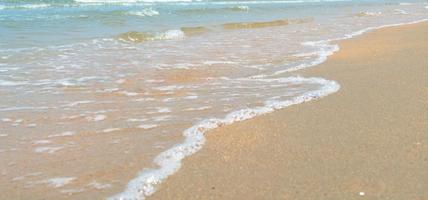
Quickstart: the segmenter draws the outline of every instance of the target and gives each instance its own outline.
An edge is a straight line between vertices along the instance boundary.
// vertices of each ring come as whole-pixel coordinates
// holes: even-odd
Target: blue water
[[[287,18],[313,17],[320,20],[345,13],[367,9],[375,9],[379,6],[393,5],[402,2],[397,0],[389,1],[350,1],[344,0],[292,1],[218,1],[147,3],[140,1],[136,3],[121,3],[117,1],[113,3],[101,3],[104,1],[94,1],[95,3],[84,3],[71,0],[67,1],[0,1],[0,32],[2,36],[1,48],[15,48],[50,45],[67,44],[103,37],[111,37],[127,31],[163,31],[171,29],[178,29],[184,26],[200,26],[213,25],[231,22],[260,21],[268,21],[276,19]],[[141,16],[134,13],[150,10],[159,13],[151,16]],[[230,9],[239,6],[248,6],[249,10],[234,10]],[[410,1],[420,3],[425,1]]]
[[[240,121],[296,104],[329,95],[339,90],[340,85],[333,80],[298,76],[301,68],[315,67],[338,49],[337,40],[350,38],[366,31],[389,25],[410,23],[428,19],[428,1],[412,0],[404,2],[396,0],[304,0],[202,1],[86,0],[26,0],[0,0],[0,110],[0,165],[2,176],[0,192],[13,199],[28,197],[42,199],[53,197],[62,198],[68,195],[75,199],[121,198],[142,199],[156,191],[156,186],[179,169],[183,158],[197,152],[205,142],[204,133],[210,129]]]

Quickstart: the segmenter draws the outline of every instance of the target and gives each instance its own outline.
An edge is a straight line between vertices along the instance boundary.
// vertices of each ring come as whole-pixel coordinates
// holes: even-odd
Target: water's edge
[[[198,152],[203,146],[206,140],[204,134],[208,131],[224,125],[228,125],[237,122],[246,120],[278,110],[293,105],[299,104],[324,97],[339,91],[340,86],[337,82],[317,77],[306,78],[297,76],[288,78],[268,79],[264,78],[258,80],[267,81],[274,81],[283,83],[296,81],[301,82],[308,82],[322,84],[321,89],[307,92],[290,100],[284,101],[266,101],[263,107],[249,108],[231,112],[221,119],[217,118],[208,118],[183,131],[184,138],[183,142],[163,152],[156,157],[153,162],[160,166],[155,169],[145,169],[140,172],[137,177],[130,181],[124,191],[108,198],[109,200],[120,199],[144,199],[156,192],[156,187],[171,175],[178,171],[182,165],[181,161],[186,157]],[[332,55],[339,50],[339,45],[333,42],[354,38],[367,32],[379,29],[398,26],[414,24],[428,21],[428,19],[423,19],[406,23],[391,24],[374,27],[370,27],[345,35],[344,37],[326,40],[305,42],[303,45],[314,46],[318,47],[320,50],[318,59],[309,63],[299,65],[284,71],[278,71],[275,75],[279,74],[316,66],[326,61],[328,56]],[[257,79],[262,77],[254,77]]]

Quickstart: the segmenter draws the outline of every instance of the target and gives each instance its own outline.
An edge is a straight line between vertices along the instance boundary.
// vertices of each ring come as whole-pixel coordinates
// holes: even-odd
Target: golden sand
[[[318,76],[337,81],[342,86],[340,92],[319,100],[291,107],[280,111],[253,119],[217,129],[207,133],[207,144],[200,152],[184,161],[182,169],[159,186],[159,190],[149,199],[336,199],[428,199],[428,56],[428,23],[381,29],[356,38],[340,42],[341,51],[330,57],[328,61],[320,66],[297,73],[304,76]]]

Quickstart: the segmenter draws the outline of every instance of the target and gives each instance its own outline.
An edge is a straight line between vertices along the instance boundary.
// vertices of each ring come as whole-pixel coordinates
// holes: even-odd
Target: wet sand
[[[350,40],[340,42],[341,51],[330,57],[328,61],[317,67],[297,72],[304,77],[317,76],[337,81],[341,86],[340,92],[318,100],[294,106],[266,115],[211,131],[207,135],[207,143],[202,150],[193,156],[186,158],[180,171],[161,184],[158,190],[150,199],[331,199],[407,199],[424,200],[428,198],[428,43],[428,23],[381,29]]]

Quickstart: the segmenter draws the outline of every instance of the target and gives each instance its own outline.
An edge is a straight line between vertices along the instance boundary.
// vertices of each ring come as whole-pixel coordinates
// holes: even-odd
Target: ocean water
[[[301,77],[298,70],[322,63],[339,48],[337,42],[380,27],[418,22],[428,19],[428,1],[364,0],[249,0],[245,1],[197,0],[170,1],[161,0],[0,0],[0,121],[0,192],[11,198],[34,197],[52,199],[63,198],[80,199],[84,198],[143,199],[156,191],[157,186],[181,167],[181,160],[202,148],[205,141],[204,135],[208,130],[332,94],[340,89],[339,83],[319,77]]]

